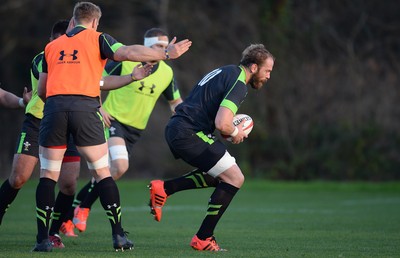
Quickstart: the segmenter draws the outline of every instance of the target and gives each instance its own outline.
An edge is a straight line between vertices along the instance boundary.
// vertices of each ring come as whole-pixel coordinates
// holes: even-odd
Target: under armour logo
[[[66,54],[64,50],[62,50],[61,52],[60,50],[60,55],[59,60],[62,61],[64,60],[64,57],[68,56],[72,56],[72,60],[76,60],[78,58],[77,56],[78,50],[74,50],[72,54]]]
[[[53,207],[47,206],[45,206],[45,210],[49,210],[53,211]]]
[[[24,151],[29,151],[29,147],[32,145],[27,141],[23,143],[24,147]]]
[[[144,82],[142,81],[140,81],[140,84],[143,86],[139,87],[140,92],[141,90],[142,92],[144,88],[149,88],[150,90],[150,94],[154,94],[154,88],[156,88],[156,87],[153,83],[151,87],[145,86]]]
[[[108,210],[109,209],[113,207],[115,207],[116,209],[117,205],[116,203],[115,203],[111,205],[107,205]]]
[[[116,128],[112,126],[109,128],[109,130],[111,135],[115,135]]]

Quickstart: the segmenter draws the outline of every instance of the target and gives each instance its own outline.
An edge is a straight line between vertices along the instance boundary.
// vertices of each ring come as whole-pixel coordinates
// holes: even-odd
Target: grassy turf
[[[324,182],[294,183],[255,181],[248,180],[239,192],[217,227],[215,234],[220,245],[229,252],[211,253],[193,251],[189,246],[190,239],[196,232],[205,213],[206,205],[212,189],[181,192],[169,198],[165,207],[162,221],[158,223],[152,219],[147,206],[148,198],[147,181],[136,181],[122,180],[118,182],[120,188],[123,211],[123,223],[125,230],[130,232],[129,236],[135,243],[135,251],[120,253],[113,252],[109,224],[98,201],[94,206],[88,221],[88,229],[77,238],[62,238],[66,248],[61,250],[56,249],[50,254],[30,252],[35,240],[36,228],[34,195],[37,180],[33,179],[23,188],[5,216],[0,229],[0,257],[172,257],[344,257],[400,257],[400,183],[373,184],[369,183],[328,183]]]

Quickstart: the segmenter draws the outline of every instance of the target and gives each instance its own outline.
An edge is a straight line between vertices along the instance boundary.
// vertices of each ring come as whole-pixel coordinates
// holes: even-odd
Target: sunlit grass
[[[161,222],[155,222],[149,212],[147,181],[119,180],[119,184],[123,211],[123,225],[125,230],[130,232],[129,237],[135,244],[135,250],[117,254],[112,247],[110,225],[99,203],[95,203],[89,218],[87,231],[74,238],[63,238],[66,249],[54,249],[50,257],[110,257],[118,256],[141,257],[367,257],[400,257],[400,183],[373,184],[369,183],[327,183],[323,182],[301,183],[270,182],[264,181],[247,181],[235,198],[220,222],[215,232],[216,237],[220,245],[229,252],[213,253],[197,252],[190,248],[189,243],[192,237],[197,231],[203,218],[212,189],[179,192],[168,199]],[[0,229],[0,257],[42,257],[47,254],[30,252],[35,242],[36,228],[34,195],[37,179],[32,179],[21,191],[5,216]]]

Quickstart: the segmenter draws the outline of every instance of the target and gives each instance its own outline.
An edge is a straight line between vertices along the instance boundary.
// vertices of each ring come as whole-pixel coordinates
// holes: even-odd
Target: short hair
[[[75,4],[73,12],[73,16],[76,22],[78,23],[89,22],[94,19],[100,19],[100,18],[102,14],[100,7],[90,2],[79,2]]]
[[[275,61],[275,57],[267,50],[263,44],[252,44],[246,48],[242,53],[242,58],[240,62],[240,66],[241,65],[248,67],[252,64],[262,65],[265,61],[266,59],[271,58]]]
[[[69,21],[67,20],[59,20],[54,24],[52,28],[50,37],[53,39],[54,39],[66,33],[67,27],[68,29]]]
[[[167,32],[160,28],[152,28],[148,30],[147,30],[144,35],[144,38],[156,37],[161,36],[165,36],[169,37],[168,36]]]

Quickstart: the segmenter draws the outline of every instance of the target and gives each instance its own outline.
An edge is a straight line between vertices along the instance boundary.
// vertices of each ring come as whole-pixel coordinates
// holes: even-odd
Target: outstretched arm
[[[10,92],[4,90],[0,88],[0,105],[7,108],[24,108],[27,103],[28,102],[25,102],[23,98],[21,98]],[[25,89],[27,92],[26,88]]]
[[[127,85],[134,81],[139,80],[140,80],[146,77],[151,73],[152,65],[148,64],[144,65],[138,64],[139,65],[135,66],[131,74],[127,75],[119,76],[115,75],[111,75],[103,77],[102,82],[100,82],[100,89],[103,90],[107,90],[105,91],[117,89]]]
[[[189,50],[192,43],[191,41],[187,39],[180,41],[176,43],[176,37],[174,37],[170,43],[165,51],[160,49],[154,49],[140,45],[135,45],[123,46],[118,49],[114,54],[114,61],[129,61],[146,62],[158,60],[175,59],[179,57]]]

